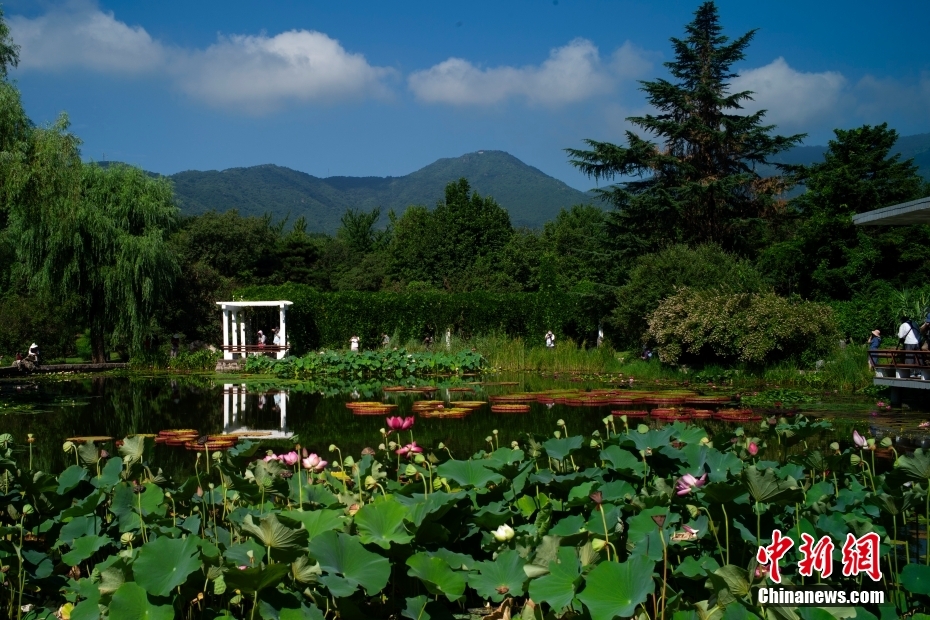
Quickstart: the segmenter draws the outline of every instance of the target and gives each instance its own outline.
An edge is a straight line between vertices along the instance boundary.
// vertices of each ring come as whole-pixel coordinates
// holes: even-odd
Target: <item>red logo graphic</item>
[[[772,532],[772,543],[764,547],[759,547],[756,558],[759,564],[764,565],[769,565],[769,574],[773,582],[778,583],[782,582],[778,562],[793,546],[794,542],[789,538],[783,536],[780,530],[777,529]]]

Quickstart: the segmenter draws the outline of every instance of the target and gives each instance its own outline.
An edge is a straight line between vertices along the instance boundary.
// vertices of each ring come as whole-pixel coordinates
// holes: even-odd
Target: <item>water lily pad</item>
[[[585,579],[585,589],[577,596],[590,612],[592,620],[612,620],[616,617],[632,617],[638,604],[645,601],[654,590],[653,572],[656,564],[642,556],[633,556],[625,563],[605,562],[597,565]]]

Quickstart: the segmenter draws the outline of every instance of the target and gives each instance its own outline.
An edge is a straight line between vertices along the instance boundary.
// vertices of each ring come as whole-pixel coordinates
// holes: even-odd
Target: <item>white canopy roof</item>
[[[248,307],[280,307],[294,304],[290,301],[280,300],[278,301],[221,301],[215,303],[226,309],[234,309]]]

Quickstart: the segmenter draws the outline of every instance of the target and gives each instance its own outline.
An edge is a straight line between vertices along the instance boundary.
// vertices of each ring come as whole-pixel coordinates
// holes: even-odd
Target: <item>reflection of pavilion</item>
[[[275,429],[260,429],[250,428],[241,423],[246,412],[246,400],[247,390],[245,384],[225,384],[223,391],[223,434],[247,434],[251,431],[261,431],[263,437],[270,438],[290,438],[295,434],[287,429],[287,405],[288,393],[282,390],[273,390],[259,394],[260,402],[269,396],[271,397],[272,409],[279,411],[279,427]]]

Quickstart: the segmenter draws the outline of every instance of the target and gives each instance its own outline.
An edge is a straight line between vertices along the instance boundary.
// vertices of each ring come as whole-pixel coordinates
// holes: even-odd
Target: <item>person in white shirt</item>
[[[916,331],[910,322],[904,317],[902,317],[902,322],[899,327],[898,334],[898,338],[902,341],[905,350],[917,350],[918,348],[919,342]]]
[[[281,336],[280,336],[278,328],[274,328],[272,329],[273,335],[273,345],[276,346],[281,346],[282,344]]]
[[[357,352],[359,349],[360,338],[356,335],[353,335],[350,339],[350,350]]]
[[[555,348],[555,336],[551,330],[546,333],[545,337],[546,347],[549,348]]]

